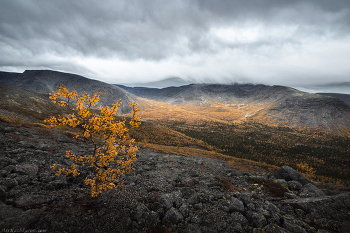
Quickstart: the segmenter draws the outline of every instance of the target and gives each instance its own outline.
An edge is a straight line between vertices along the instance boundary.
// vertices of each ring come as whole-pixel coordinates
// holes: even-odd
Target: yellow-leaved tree
[[[122,187],[123,183],[122,181],[115,185],[115,181],[119,179],[121,175],[132,170],[132,164],[136,159],[136,152],[138,148],[134,145],[134,140],[129,138],[125,120],[119,120],[116,118],[118,109],[122,101],[119,101],[110,107],[105,107],[101,106],[96,109],[91,109],[99,102],[100,93],[96,93],[91,96],[86,93],[79,94],[74,90],[69,92],[66,87],[62,85],[57,87],[58,91],[49,95],[52,102],[69,109],[70,114],[65,116],[52,116],[45,121],[53,127],[58,125],[83,128],[75,136],[76,139],[81,138],[91,150],[91,154],[83,155],[74,154],[70,150],[66,151],[66,157],[73,160],[70,168],[66,168],[56,164],[51,166],[51,170],[57,170],[56,176],[63,174],[68,175],[72,174],[74,177],[80,174],[79,170],[84,167],[91,166],[95,168],[94,176],[86,177],[85,184],[91,186],[91,196],[95,197],[105,191]],[[132,108],[132,116],[129,124],[133,127],[138,127],[140,123],[140,117],[136,115],[140,110],[136,103],[128,103]]]
[[[316,172],[309,164],[301,162],[300,164],[297,164],[297,170],[302,173],[303,173],[304,176],[308,179],[312,180],[314,177]]]

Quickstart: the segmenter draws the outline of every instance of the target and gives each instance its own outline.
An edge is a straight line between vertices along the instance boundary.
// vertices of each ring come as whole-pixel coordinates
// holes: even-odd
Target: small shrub
[[[310,179],[314,176],[316,171],[308,164],[306,163],[299,163],[301,164],[297,164],[297,170],[302,173],[303,173],[303,174],[306,178]]]
[[[119,179],[121,175],[132,170],[132,164],[136,159],[136,152],[138,148],[134,144],[134,140],[129,138],[127,134],[128,130],[125,124],[125,120],[119,120],[116,118],[117,112],[121,102],[116,103],[110,107],[99,107],[99,114],[91,109],[99,102],[99,93],[96,93],[91,96],[85,93],[78,95],[75,90],[69,92],[62,84],[56,93],[50,94],[50,99],[62,107],[67,107],[70,113],[70,115],[56,117],[52,116],[46,122],[52,127],[59,125],[82,129],[81,133],[74,134],[74,138],[83,140],[87,145],[87,147],[92,149],[92,153],[87,155],[79,155],[75,154],[69,150],[66,151],[66,157],[74,161],[69,168],[60,167],[55,164],[51,166],[52,171],[57,169],[57,176],[63,174],[77,176],[80,174],[79,170],[86,166],[93,166],[95,169],[94,177],[85,177],[85,184],[91,186],[91,197],[97,197],[101,192],[116,188],[115,180]],[[132,108],[132,117],[129,123],[132,127],[138,127],[140,123],[139,118],[136,114],[140,111],[136,103],[128,103]],[[116,185],[122,187],[122,181]]]

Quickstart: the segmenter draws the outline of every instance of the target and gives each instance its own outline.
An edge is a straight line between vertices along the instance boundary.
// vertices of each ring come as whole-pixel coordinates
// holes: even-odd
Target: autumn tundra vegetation
[[[344,134],[334,133],[321,129],[302,127],[291,127],[280,124],[280,125],[267,124],[262,122],[252,121],[248,120],[244,122],[234,123],[208,122],[202,122],[191,125],[187,125],[182,122],[173,122],[169,127],[186,135],[200,140],[211,145],[220,153],[238,158],[246,159],[278,166],[289,165],[302,173],[307,177],[315,181],[348,185],[350,184],[350,152],[349,147],[350,143],[349,136]]]
[[[116,118],[117,112],[121,102],[115,103],[111,108],[107,106],[106,107],[100,106],[97,112],[91,109],[99,102],[100,93],[96,93],[91,96],[84,92],[80,95],[74,90],[69,92],[66,87],[61,85],[56,93],[50,94],[50,99],[62,107],[67,107],[70,113],[65,116],[52,116],[45,121],[52,127],[59,126],[68,126],[74,128],[79,127],[81,130],[75,135],[74,139],[81,139],[88,147],[92,148],[91,154],[83,155],[75,154],[68,149],[65,156],[73,161],[70,168],[62,167],[54,163],[51,167],[52,170],[57,170],[57,177],[62,174],[76,176],[80,174],[80,170],[86,167],[90,166],[94,168],[94,174],[85,178],[85,184],[91,186],[91,197],[97,197],[102,191],[106,191],[118,187],[122,187],[123,182],[115,183],[124,173],[130,172],[132,168],[132,164],[136,159],[136,155],[137,147],[134,140],[129,138],[127,133],[128,129],[125,124],[125,119],[123,120]],[[131,127],[138,127],[140,123],[140,118],[136,115],[140,110],[135,103],[128,103],[132,108],[132,117],[128,122]]]

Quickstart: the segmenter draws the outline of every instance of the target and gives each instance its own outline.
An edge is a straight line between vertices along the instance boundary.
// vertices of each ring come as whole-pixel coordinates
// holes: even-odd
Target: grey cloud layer
[[[164,5],[164,1],[155,2],[147,1],[106,1],[102,4],[92,1],[3,1],[1,9],[1,24],[0,31],[2,40],[9,46],[26,50],[36,54],[48,51],[59,54],[64,53],[77,53],[85,56],[92,55],[107,57],[117,53],[131,59],[141,57],[147,59],[157,59],[165,57],[174,52],[171,50],[173,42],[177,40],[179,35],[184,35],[195,38],[200,29],[202,20],[195,19],[190,5],[176,2],[171,5]]]
[[[305,41],[326,38],[336,41],[350,36],[350,1],[346,0],[329,1],[325,0],[267,0],[263,1],[259,0],[240,1],[226,0],[217,1],[207,0],[182,0],[166,1],[158,0],[94,1],[90,0],[80,1],[56,0],[58,1],[0,0],[0,53],[4,55],[0,59],[0,67],[51,67],[55,66],[64,67],[75,62],[66,58],[83,57],[92,57],[102,59],[108,59],[117,57],[122,60],[131,61],[139,59],[155,62],[174,57],[190,56],[194,54],[211,56],[220,53],[226,49],[255,54],[269,58],[274,56],[274,51],[289,50],[285,46],[298,46]],[[217,35],[218,30],[231,27],[238,28],[250,28],[258,26],[256,39],[226,40]]]
[[[1,40],[12,47],[28,50],[34,54],[50,51],[58,54],[65,53],[76,53],[84,55],[110,56],[112,51],[131,59],[142,57],[146,59],[160,59],[176,53],[195,52],[210,48],[210,43],[206,37],[209,29],[214,26],[237,24],[252,22],[267,24],[297,24],[300,28],[299,33],[304,33],[303,30],[321,35],[329,32],[338,35],[344,34],[348,35],[350,24],[350,1],[344,1],[260,1],[256,0],[248,1],[212,1],[208,0],[194,1],[105,1],[101,2],[91,1],[13,1],[2,1],[1,14]],[[188,42],[184,45],[185,49],[176,48],[182,38],[187,38]]]

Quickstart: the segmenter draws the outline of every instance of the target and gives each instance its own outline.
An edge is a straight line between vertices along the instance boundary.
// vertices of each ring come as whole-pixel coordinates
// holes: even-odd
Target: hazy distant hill
[[[295,86],[296,89],[308,92],[324,94],[333,93],[339,93],[346,94],[350,95],[350,82],[330,82],[332,83],[327,83],[315,85],[310,85],[301,87]]]
[[[150,82],[139,83],[129,84],[125,84],[125,86],[136,87],[141,87],[156,88],[175,87],[177,87],[187,85],[192,83],[190,82],[177,77],[172,77],[174,78],[169,78],[158,81]],[[117,83],[116,85],[118,85]]]
[[[344,102],[350,106],[350,95],[346,94],[332,93],[317,93],[321,95],[334,97]]]
[[[124,104],[121,108],[122,112],[128,111],[130,109],[127,103],[130,98],[130,100],[134,99],[134,96],[122,89],[113,85],[108,84],[100,81],[89,79],[78,75],[48,70],[27,70],[22,73],[0,72],[0,81],[18,87],[42,93],[49,93],[57,91],[56,87],[62,84],[66,86],[69,90],[76,89],[79,93],[84,91],[91,94],[96,92],[100,90],[102,92],[99,104],[106,105],[110,105],[121,99]]]

